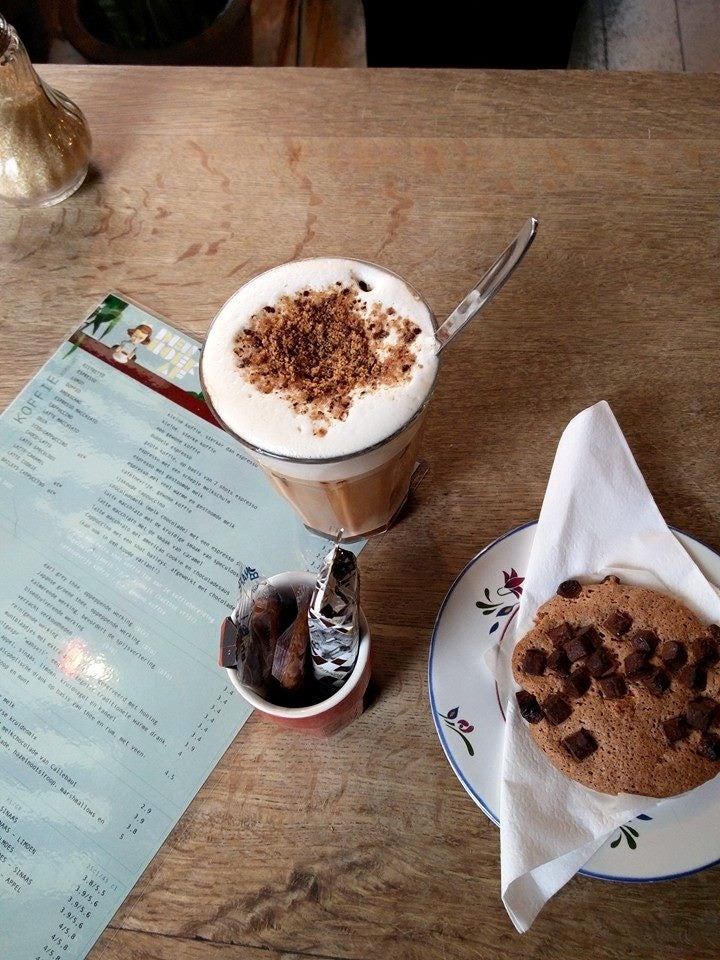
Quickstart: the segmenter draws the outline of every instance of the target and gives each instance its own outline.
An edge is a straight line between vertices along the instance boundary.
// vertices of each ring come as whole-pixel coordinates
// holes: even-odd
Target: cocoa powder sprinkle
[[[335,284],[321,290],[307,290],[280,298],[272,307],[268,305],[253,315],[247,327],[236,335],[234,346],[238,366],[247,380],[263,393],[279,393],[298,414],[308,415],[316,423],[314,433],[323,437],[331,421],[345,419],[355,397],[384,386],[394,386],[410,379],[416,353],[409,347],[421,331],[414,322],[376,303],[366,317],[366,304],[357,298],[357,289]]]

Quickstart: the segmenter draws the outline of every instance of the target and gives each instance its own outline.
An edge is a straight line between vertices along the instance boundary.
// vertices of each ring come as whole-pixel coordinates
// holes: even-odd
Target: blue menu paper
[[[239,445],[215,424],[204,402],[198,377],[199,343],[119,296],[109,295],[42,368],[0,418],[0,959],[6,960],[80,960],[87,953],[251,712],[217,666],[220,622],[234,604],[240,566],[267,575],[289,569],[317,569],[330,544],[308,532]]]

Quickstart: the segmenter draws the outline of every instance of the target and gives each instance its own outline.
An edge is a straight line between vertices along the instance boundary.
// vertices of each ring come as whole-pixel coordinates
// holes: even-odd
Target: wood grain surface
[[[378,260],[416,284],[442,319],[532,213],[540,222],[537,240],[515,278],[445,355],[423,449],[430,468],[403,520],[361,554],[365,608],[375,640],[373,698],[365,714],[339,737],[318,744],[250,719],[90,955],[91,960],[254,960],[298,957],[399,960],[709,958],[718,956],[720,875],[718,867],[668,883],[617,885],[577,876],[547,905],[528,934],[516,934],[499,899],[499,832],[468,797],[446,761],[431,720],[426,679],[429,639],[442,598],[465,563],[495,537],[538,514],[558,439],[571,416],[601,398],[609,401],[667,521],[720,549],[720,200],[720,76],[384,70],[44,67],[41,73],[85,109],[93,133],[95,166],[86,187],[62,205],[45,211],[0,211],[2,377],[0,399],[3,407],[105,291],[118,290],[201,337],[218,306],[252,273],[291,257],[331,253]]]

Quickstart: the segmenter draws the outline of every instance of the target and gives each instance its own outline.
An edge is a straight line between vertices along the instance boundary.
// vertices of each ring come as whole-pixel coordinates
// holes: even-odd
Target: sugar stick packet
[[[315,679],[335,689],[341,687],[353,669],[359,648],[359,574],[356,557],[353,553],[335,544],[325,558],[313,591],[308,612],[311,657]]]

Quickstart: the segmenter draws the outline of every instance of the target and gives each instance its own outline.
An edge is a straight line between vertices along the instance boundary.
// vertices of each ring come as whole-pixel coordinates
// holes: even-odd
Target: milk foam
[[[277,455],[303,459],[334,458],[361,451],[391,436],[410,420],[424,404],[433,386],[438,366],[432,316],[427,306],[400,278],[377,267],[360,261],[337,258],[314,258],[280,265],[250,280],[226,302],[210,327],[202,354],[201,367],[204,390],[217,415],[230,430],[252,446]],[[298,414],[285,397],[276,393],[263,393],[248,381],[233,351],[235,338],[256,313],[285,295],[293,295],[308,289],[324,290],[339,281],[344,286],[362,281],[369,289],[360,293],[369,313],[376,302],[410,319],[423,331],[411,345],[416,355],[408,380],[355,397],[345,420],[332,420],[323,436],[317,435],[314,421],[307,414]]]

